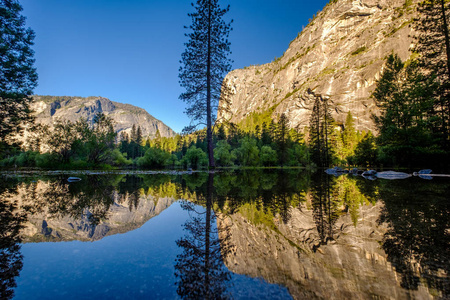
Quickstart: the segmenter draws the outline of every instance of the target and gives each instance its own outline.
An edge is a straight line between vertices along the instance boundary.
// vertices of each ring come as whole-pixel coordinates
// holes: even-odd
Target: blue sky
[[[143,108],[179,133],[190,121],[184,113],[185,105],[177,97],[184,91],[179,87],[178,78],[179,62],[186,40],[184,26],[191,25],[187,13],[192,11],[191,0],[166,0],[162,1],[146,0],[19,0],[24,9],[23,13],[27,18],[27,25],[35,31],[36,35],[34,50],[39,77],[39,85],[35,90],[35,94],[43,95],[72,96],[102,96],[118,102],[133,104]],[[277,0],[221,0],[222,7],[230,4],[231,8],[227,17],[234,20],[233,27],[230,37],[234,69],[256,64],[264,64],[283,54],[289,44],[308,23],[308,19],[325,6],[328,0]]]

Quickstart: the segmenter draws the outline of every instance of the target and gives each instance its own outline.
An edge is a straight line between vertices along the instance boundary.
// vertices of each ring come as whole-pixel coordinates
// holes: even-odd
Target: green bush
[[[146,168],[151,168],[160,169],[165,167],[167,163],[167,161],[171,158],[171,154],[158,148],[150,148],[145,152],[144,156],[137,159],[137,164],[139,167]]]
[[[310,163],[308,149],[306,145],[297,144],[293,144],[289,150],[288,148],[288,165],[291,166],[305,166],[309,164]]]
[[[202,166],[206,166],[208,163],[208,161],[206,153],[201,149],[194,146],[191,146],[187,151],[185,155],[182,160],[182,164],[186,167],[190,166],[190,167],[194,168],[198,168]]]
[[[214,157],[217,165],[220,166],[232,166],[235,159],[236,158],[231,151],[231,147],[226,141],[222,140],[218,142],[216,147],[214,150]]]
[[[112,160],[114,165],[117,166],[126,166],[132,164],[132,160],[126,158],[127,154],[128,153],[121,153],[119,149],[114,149],[112,152]]]
[[[233,153],[237,158],[239,162],[242,166],[257,166],[259,162],[259,150],[257,146],[257,142],[255,138],[247,137],[245,137],[239,141],[240,146],[239,147],[239,148],[234,150]]]
[[[263,146],[262,145],[260,152],[260,161],[263,166],[274,166],[276,165],[278,160],[277,156],[277,152],[267,145]]]
[[[58,167],[58,163],[57,158],[55,154],[48,153],[44,153],[36,156],[36,167],[43,168],[56,168]]]

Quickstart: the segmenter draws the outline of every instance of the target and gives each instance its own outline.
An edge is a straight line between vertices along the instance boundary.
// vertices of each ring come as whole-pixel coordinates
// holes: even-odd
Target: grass
[[[354,56],[358,55],[366,51],[367,49],[367,47],[365,46],[363,46],[359,48],[352,52],[351,55]]]

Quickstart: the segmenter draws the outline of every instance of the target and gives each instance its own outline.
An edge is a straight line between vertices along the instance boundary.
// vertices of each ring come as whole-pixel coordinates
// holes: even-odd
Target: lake
[[[319,171],[313,174],[306,171],[289,170],[256,170],[208,173],[142,173],[137,174],[93,172],[67,173],[62,172],[9,174],[3,173],[0,184],[0,257],[0,299],[206,299],[446,299],[450,297],[450,178],[423,179],[416,177],[399,180],[367,180],[360,176],[346,175],[335,177]],[[77,182],[67,182],[71,175],[82,179]]]

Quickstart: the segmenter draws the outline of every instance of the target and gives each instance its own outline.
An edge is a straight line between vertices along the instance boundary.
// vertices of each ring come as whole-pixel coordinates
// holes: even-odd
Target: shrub
[[[201,149],[194,146],[191,146],[187,151],[185,155],[182,160],[185,167],[189,166],[193,168],[197,168],[201,166],[206,166],[208,163],[208,161],[206,153]]]
[[[261,147],[260,156],[260,161],[263,166],[274,166],[276,165],[278,160],[277,156],[277,152],[267,145]]]
[[[139,167],[146,168],[154,168],[159,169],[164,167],[171,156],[171,154],[158,148],[150,148],[145,152],[144,156],[137,159],[137,164]]]
[[[234,161],[236,157],[234,155],[231,151],[231,147],[226,141],[222,140],[218,142],[216,147],[214,150],[214,157],[218,166],[232,166]]]

